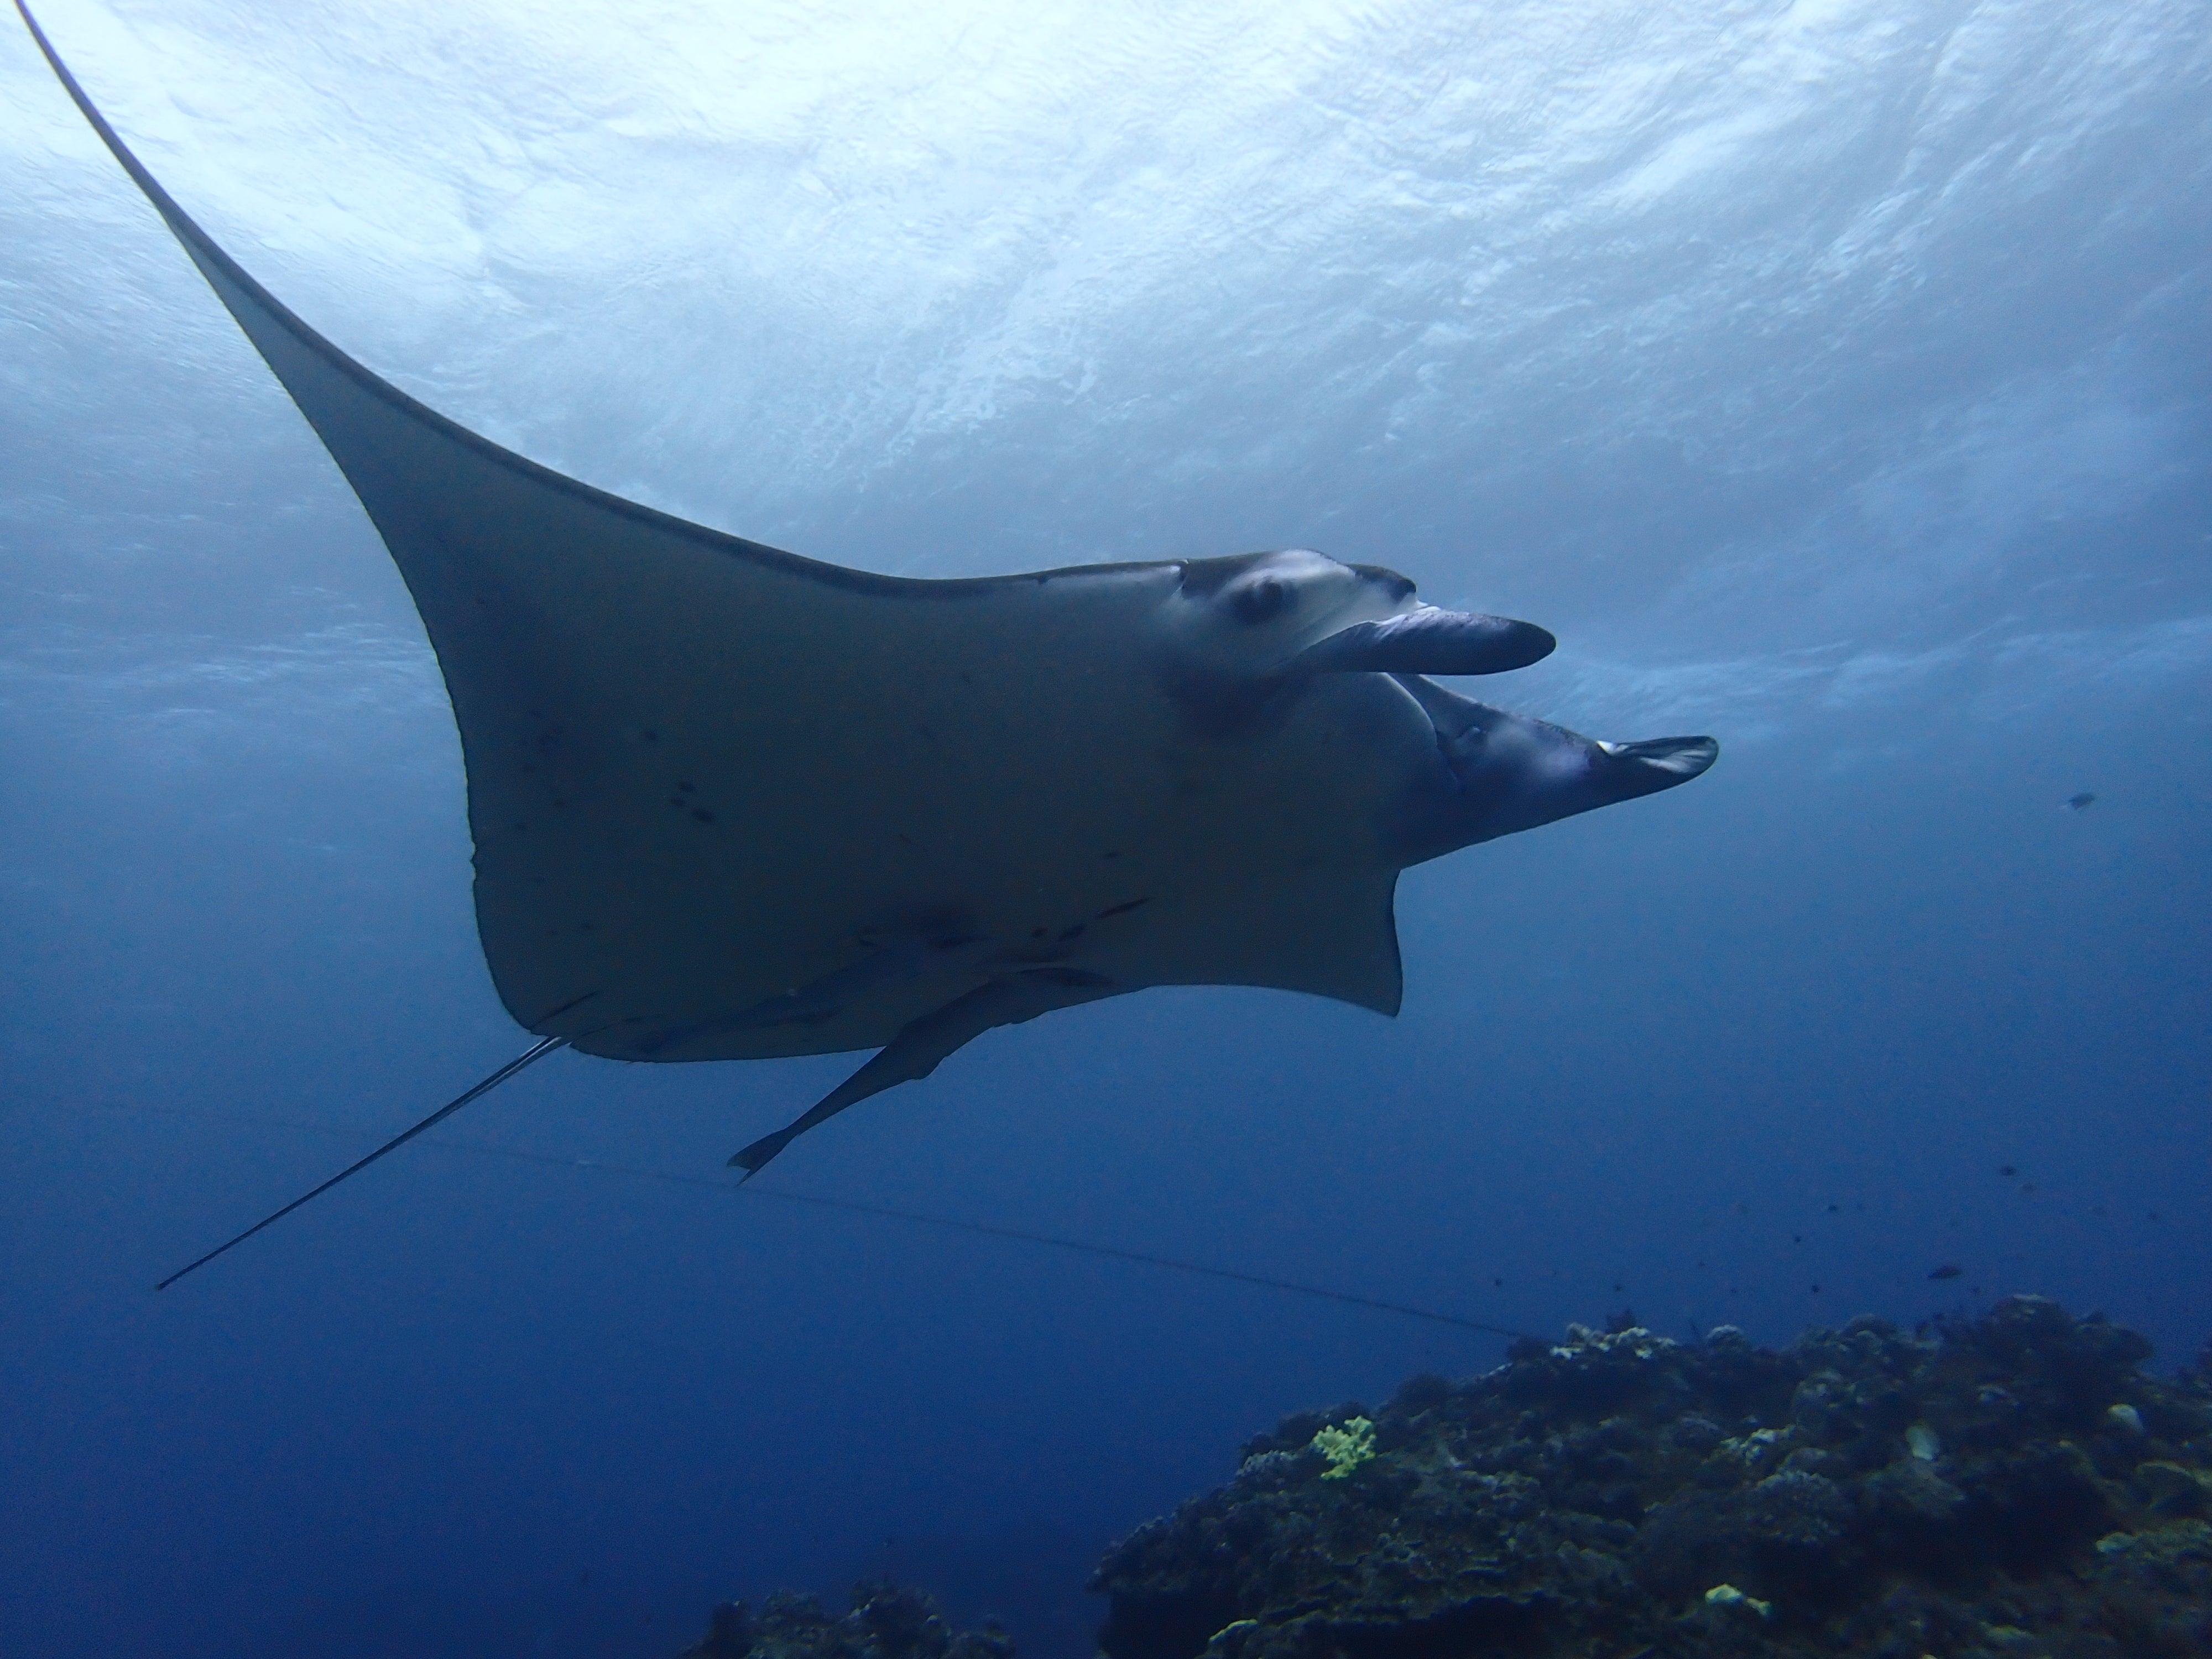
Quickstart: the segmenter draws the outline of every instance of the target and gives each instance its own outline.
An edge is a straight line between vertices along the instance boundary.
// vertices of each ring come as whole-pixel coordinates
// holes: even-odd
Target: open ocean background
[[[1714,732],[1722,761],[1693,786],[1455,855],[1405,878],[1401,1018],[1272,993],[1155,990],[1006,1030],[800,1141],[757,1186],[1072,1237],[1550,1332],[1627,1307],[1671,1336],[1731,1321],[1767,1342],[1867,1310],[1905,1322],[2033,1290],[2142,1328],[2178,1364],[2212,1327],[2212,31],[2201,0],[1548,4],[569,3],[50,0],[42,20],[95,100],[185,207],[311,325],[430,405],[544,463],[665,509],[825,560],[929,576],[1306,544],[1412,574],[1428,599],[1537,620],[1562,647],[1481,695],[1607,738]],[[306,424],[8,17],[0,68],[0,1650],[20,1656],[670,1656],[719,1599],[893,1572],[968,1620],[996,1611],[1034,1659],[1088,1652],[1084,1578],[1103,1544],[1228,1474],[1239,1441],[1287,1411],[1497,1364],[1500,1339],[1236,1284],[562,1162],[588,1158],[704,1179],[850,1069],[848,1059],[635,1068],[562,1054],[167,1294],[150,1285],[520,1051],[476,947],[459,749],[436,668],[398,575]]]

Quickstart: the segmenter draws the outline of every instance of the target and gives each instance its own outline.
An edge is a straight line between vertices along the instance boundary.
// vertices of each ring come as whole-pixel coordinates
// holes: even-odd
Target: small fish
[[[2016,1176],[2018,1172],[2016,1167],[2010,1164],[2005,1164],[1999,1167],[1998,1172],[2002,1177],[2009,1179]]]
[[[1953,1279],[1961,1276],[1964,1269],[1957,1265],[1946,1264],[1939,1267],[1930,1272],[1927,1276],[1929,1279],[1937,1281]]]
[[[2069,796],[2064,804],[2075,811],[2086,809],[2095,802],[2097,796],[2091,792],[2081,792]]]

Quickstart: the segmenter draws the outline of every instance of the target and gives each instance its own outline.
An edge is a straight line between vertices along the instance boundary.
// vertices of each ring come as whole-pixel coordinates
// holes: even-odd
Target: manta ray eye
[[[1281,613],[1290,605],[1292,596],[1290,587],[1279,579],[1269,575],[1231,591],[1230,604],[1239,621],[1249,625],[1264,622]]]

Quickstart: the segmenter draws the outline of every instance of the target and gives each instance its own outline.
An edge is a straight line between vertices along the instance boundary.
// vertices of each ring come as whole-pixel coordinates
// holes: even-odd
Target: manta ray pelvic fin
[[[842,1084],[787,1127],[753,1142],[729,1158],[729,1167],[744,1169],[749,1181],[796,1137],[860,1101],[899,1084],[928,1077],[940,1062],[973,1039],[998,1026],[1023,1023],[1052,1012],[1106,997],[1122,988],[1103,975],[1077,969],[1048,966],[1002,975],[906,1025],[894,1039]]]

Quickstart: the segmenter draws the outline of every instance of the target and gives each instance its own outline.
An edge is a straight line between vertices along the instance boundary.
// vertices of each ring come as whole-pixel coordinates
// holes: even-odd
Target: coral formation
[[[1373,1422],[1363,1415],[1353,1415],[1340,1427],[1330,1424],[1317,1430],[1310,1443],[1312,1449],[1321,1453],[1330,1466],[1321,1474],[1321,1479],[1342,1479],[1374,1456]]]
[[[852,1592],[850,1610],[842,1617],[832,1618],[814,1596],[781,1592],[769,1595],[757,1614],[743,1601],[726,1602],[714,1608],[707,1636],[678,1659],[1014,1659],[1014,1644],[1001,1631],[988,1623],[981,1631],[955,1632],[947,1627],[927,1595],[884,1582],[862,1582]]]
[[[1472,1659],[1487,1654],[1645,1656],[1840,1653],[1953,1659],[2035,1655],[2069,1659],[2212,1654],[2212,1375],[2160,1382],[2140,1370],[2150,1345],[2097,1316],[2077,1321],[2048,1299],[2017,1296],[1979,1320],[1940,1322],[1913,1334],[1869,1317],[1769,1352],[1723,1327],[1697,1344],[1675,1344],[1624,1319],[1605,1334],[1572,1326],[1565,1344],[1519,1343],[1501,1369],[1464,1383],[1416,1376],[1372,1414],[1356,1403],[1294,1416],[1249,1443],[1235,1478],[1117,1544],[1092,1582],[1111,1601],[1100,1643],[1108,1659]],[[1370,1456],[1351,1462],[1323,1431],[1368,1417]]]
[[[2145,1659],[2212,1654],[2212,1348],[2171,1382],[2142,1373],[2149,1344],[2095,1315],[2078,1320],[2043,1297],[2012,1297],[1980,1320],[1937,1322],[1911,1334],[1869,1317],[1767,1351],[1727,1326],[1680,1345],[1620,1316],[1604,1333],[1571,1325],[1565,1343],[1520,1342],[1497,1371],[1462,1382],[1417,1376],[1374,1413],[1357,1402],[1293,1415],[1247,1444],[1236,1476],[1109,1550],[1091,1586],[1110,1597],[1102,1659],[1674,1659],[1854,1654],[1891,1659]],[[870,1582],[835,1619],[811,1597],[777,1594],[757,1613],[728,1602],[685,1659],[1014,1659],[1003,1631],[953,1632],[920,1593]]]

